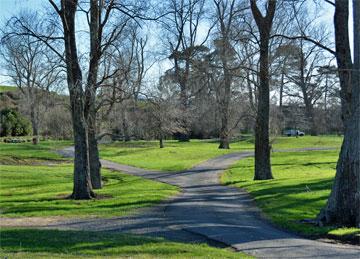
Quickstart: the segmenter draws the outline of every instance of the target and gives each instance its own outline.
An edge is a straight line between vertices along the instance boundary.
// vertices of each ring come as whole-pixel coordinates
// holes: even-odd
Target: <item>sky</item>
[[[12,16],[18,14],[22,10],[41,10],[44,6],[48,6],[48,0],[0,0],[0,27]],[[334,8],[328,4],[323,7],[327,8],[322,10],[321,19],[323,21],[331,26],[333,22],[333,18]],[[4,69],[0,66],[0,84],[8,84],[10,83],[5,75]],[[353,22],[349,21],[350,25],[350,29],[352,29],[352,23]],[[154,68],[152,69],[163,70],[163,68]],[[169,66],[166,63],[165,66]],[[352,13],[352,10],[349,11]],[[352,35],[349,36],[352,37]],[[162,0],[165,1],[167,0]]]

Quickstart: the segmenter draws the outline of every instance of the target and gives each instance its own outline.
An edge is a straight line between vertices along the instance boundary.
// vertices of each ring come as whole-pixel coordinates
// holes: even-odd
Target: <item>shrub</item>
[[[25,136],[30,134],[31,130],[31,125],[29,121],[19,113],[16,110],[8,108],[6,108],[0,111],[0,135],[1,137],[6,136]]]

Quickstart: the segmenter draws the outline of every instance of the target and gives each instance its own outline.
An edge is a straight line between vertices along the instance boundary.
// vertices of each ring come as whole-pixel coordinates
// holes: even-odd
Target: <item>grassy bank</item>
[[[248,158],[240,161],[234,166],[223,174],[222,181],[225,184],[245,188],[255,200],[257,204],[274,223],[284,228],[307,235],[335,235],[344,237],[348,236],[351,238],[360,235],[360,229],[354,228],[319,227],[299,222],[304,219],[314,219],[322,207],[324,207],[329,196],[335,173],[336,163],[338,156],[338,150],[332,151],[320,151],[277,153],[272,153],[272,169],[275,180],[259,181],[253,181],[254,169],[254,158]]]

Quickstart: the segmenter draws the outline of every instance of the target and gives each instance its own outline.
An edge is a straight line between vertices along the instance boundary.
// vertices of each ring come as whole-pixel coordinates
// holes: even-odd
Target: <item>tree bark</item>
[[[229,140],[229,109],[231,86],[231,76],[227,68],[224,67],[224,93],[222,97],[220,97],[221,101],[220,102],[220,107],[221,125],[220,132],[219,137],[220,135],[220,140],[219,149],[230,149]],[[225,62],[224,66],[227,66]]]
[[[88,146],[88,142],[87,123],[84,114],[84,93],[82,87],[82,74],[77,54],[75,30],[75,19],[78,0],[70,1],[62,0],[61,3],[62,8],[59,12],[62,22],[64,32],[65,50],[65,55],[67,74],[67,81],[70,95],[72,122],[73,122],[74,140],[75,151],[74,166],[74,179],[73,192],[70,198],[77,199],[91,199],[94,195],[92,188],[90,177],[90,172]]]
[[[95,189],[102,189],[101,176],[101,165],[99,155],[98,145],[96,135],[96,97],[97,81],[99,62],[101,54],[100,46],[101,40],[101,31],[99,34],[100,20],[100,9],[98,0],[91,0],[90,7],[90,53],[91,53],[89,65],[89,71],[87,80],[85,109],[85,116],[87,121],[88,127],[89,155],[89,160],[90,172],[92,187]]]
[[[345,129],[344,133],[344,137],[337,165],[335,178],[331,193],[327,203],[325,207],[318,216],[318,221],[327,224],[339,225],[353,227],[360,227],[360,126],[360,27],[360,2],[357,0],[353,0],[354,40],[354,63],[352,64],[348,32],[349,4],[349,0],[335,0],[335,14],[334,19],[336,47],[336,56],[338,65],[340,81],[342,102],[342,116]]]
[[[74,199],[89,199],[95,196],[93,192],[92,193],[92,188],[90,176],[89,153],[88,152],[88,140],[86,120],[84,116],[83,103],[78,93],[70,93],[71,106],[72,110],[72,115],[74,135],[75,152],[74,167],[74,181],[73,192],[71,196]]]
[[[101,189],[102,187],[101,170],[101,166],[98,147],[98,144],[96,136],[96,112],[90,112],[88,119],[88,130],[89,152],[89,158],[90,172],[92,187],[95,189]]]
[[[267,14],[263,17],[256,4],[256,0],[250,0],[251,5],[251,9],[260,33],[260,68],[259,75],[260,83],[258,93],[257,113],[255,129],[255,171],[254,180],[262,180],[273,179],[271,170],[270,157],[269,130],[269,112],[270,108],[269,91],[269,43],[271,30],[276,7],[276,0],[269,0],[268,3]]]

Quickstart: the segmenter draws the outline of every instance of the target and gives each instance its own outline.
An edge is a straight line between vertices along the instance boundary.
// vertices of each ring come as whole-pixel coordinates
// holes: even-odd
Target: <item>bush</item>
[[[6,108],[0,111],[0,135],[1,137],[6,136],[25,136],[30,134],[31,130],[31,125],[29,121],[19,113],[16,110],[8,108]]]

